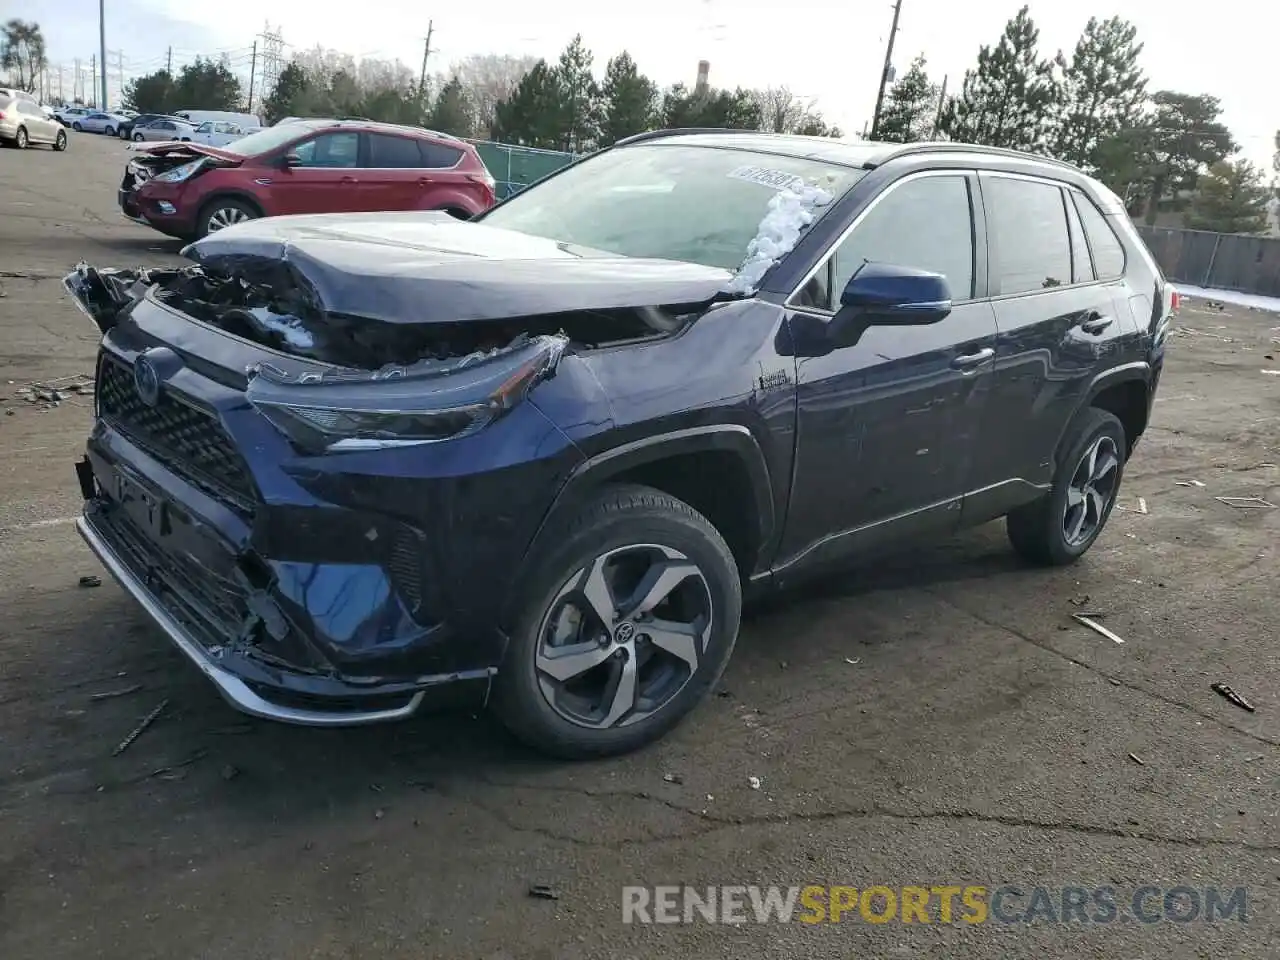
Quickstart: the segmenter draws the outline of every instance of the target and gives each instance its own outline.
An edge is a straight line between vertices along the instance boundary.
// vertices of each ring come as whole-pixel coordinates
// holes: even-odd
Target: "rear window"
[[[0,93],[0,109],[6,108],[13,102],[13,98],[4,93]]]
[[[420,139],[418,145],[421,157],[421,166],[436,169],[445,169],[454,167],[459,163],[464,155],[464,151],[456,148],[426,140]]]

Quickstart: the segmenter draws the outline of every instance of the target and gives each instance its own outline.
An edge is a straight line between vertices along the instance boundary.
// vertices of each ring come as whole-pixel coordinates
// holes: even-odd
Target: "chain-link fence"
[[[500,201],[576,159],[576,155],[571,153],[511,145],[489,141],[472,140],[484,163],[497,182],[496,193]]]

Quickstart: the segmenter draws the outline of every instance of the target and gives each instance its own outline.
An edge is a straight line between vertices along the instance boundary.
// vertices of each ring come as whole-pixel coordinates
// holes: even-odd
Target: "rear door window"
[[[1123,276],[1125,268],[1125,254],[1123,246],[1105,217],[1087,197],[1074,190],[1071,192],[1086,232],[1092,252],[1098,279],[1105,280],[1117,279]]]
[[[413,169],[423,166],[416,139],[386,134],[370,133],[368,137],[370,154],[369,166],[374,168],[395,169]]]
[[[418,139],[417,144],[421,158],[420,163],[422,167],[434,169],[447,169],[456,166],[461,160],[464,154],[464,150],[422,139]]]
[[[994,257],[992,295],[1003,295],[1029,293],[1071,284],[1072,260],[1068,227],[1062,189],[1053,183],[988,174],[983,177],[984,196]]]

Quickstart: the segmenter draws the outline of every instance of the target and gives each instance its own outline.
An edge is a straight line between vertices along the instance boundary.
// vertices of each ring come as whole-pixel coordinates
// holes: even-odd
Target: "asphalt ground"
[[[1280,873],[1280,658],[1277,654],[1279,509],[1229,508],[1215,496],[1258,496],[1280,504],[1280,379],[1259,371],[1279,368],[1280,315],[1192,302],[1179,318],[1152,424],[1127,472],[1119,510],[1094,550],[1073,569],[1044,572],[1019,565],[997,524],[822,583],[750,612],[723,688],[662,743],[629,757],[590,765],[549,762],[514,744],[485,716],[436,715],[382,728],[324,732],[251,721],[232,712],[107,576],[73,531],[80,499],[72,468],[91,420],[90,397],[69,392],[55,405],[22,399],[22,386],[92,373],[96,332],[68,301],[58,280],[78,259],[117,267],[173,261],[179,245],[119,217],[114,194],[127,154],[122,143],[79,133],[66,152],[0,150],[0,958],[31,958],[652,958],[1239,958],[1277,956]],[[986,887],[986,922],[942,921],[938,892],[922,917],[873,922],[889,902],[877,893],[833,923],[622,922],[626,885],[871,887]],[[1116,920],[1096,908],[1061,919],[1062,888],[1115,887]],[[1199,917],[1184,923],[1165,915],[1162,892],[1181,885],[1199,891]],[[1205,921],[1210,887],[1247,894],[1245,914]],[[170,706],[126,751],[112,756],[118,743],[166,697]],[[1118,645],[1070,619],[1088,608],[1126,642]],[[1226,681],[1257,708],[1248,713],[1209,689]],[[1187,892],[1172,894],[1172,915],[1190,914]],[[1152,923],[1134,919],[1131,900],[1145,886],[1141,904]],[[83,575],[103,576],[100,588],[78,586]]]

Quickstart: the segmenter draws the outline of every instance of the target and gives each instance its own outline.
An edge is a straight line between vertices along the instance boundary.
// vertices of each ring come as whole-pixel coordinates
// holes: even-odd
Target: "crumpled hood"
[[[193,159],[200,156],[210,157],[225,165],[239,165],[246,157],[207,145],[188,141],[173,140],[158,142],[138,142],[132,144],[131,149],[136,153],[143,155],[189,156]]]
[[[370,214],[303,215],[257,219],[212,234],[184,248],[183,254],[209,272],[262,282],[286,268],[290,278],[304,287],[322,311],[395,323],[432,323],[489,320],[573,311],[704,304],[717,296],[732,276],[730,271],[683,262],[623,257],[477,223],[463,222],[441,212],[376,213]]]

